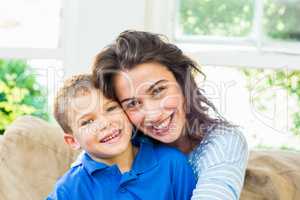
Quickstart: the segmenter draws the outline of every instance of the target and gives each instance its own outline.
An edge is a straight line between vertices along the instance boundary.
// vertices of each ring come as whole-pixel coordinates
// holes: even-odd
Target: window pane
[[[269,37],[273,39],[297,41],[300,41],[300,0],[264,0],[264,21],[263,26],[265,34]]]
[[[61,85],[64,78],[64,75],[63,64],[61,60],[37,59],[33,59],[35,60],[28,60],[27,62],[29,66],[30,66],[36,77],[36,79],[41,86],[45,89],[45,96],[47,96],[47,103],[48,101],[47,107],[51,114],[51,109],[52,111],[54,97],[56,93]]]
[[[0,47],[21,47],[44,48],[56,48],[58,45],[59,35],[61,0],[8,0],[4,1],[1,1],[0,16]]]
[[[275,70],[244,68],[238,69],[238,68],[214,66],[206,66],[201,69],[206,75],[205,82],[202,76],[197,76],[197,80],[200,87],[205,90],[205,94],[214,104],[222,116],[242,128],[249,142],[250,146],[255,147],[293,148],[300,150],[300,87],[300,71],[292,70]]]
[[[0,119],[1,117],[0,126],[0,135],[3,134],[7,126],[19,116],[26,115],[33,115],[48,120],[52,118],[50,111],[52,109],[54,94],[63,77],[62,62],[58,60],[34,60],[6,59],[0,59]]]
[[[187,35],[201,35],[224,36],[247,36],[251,32],[253,16],[254,16],[254,0],[246,0],[242,1],[238,0],[225,0],[221,1],[207,0],[180,0],[179,7],[180,14],[179,19],[179,30],[180,34]]]

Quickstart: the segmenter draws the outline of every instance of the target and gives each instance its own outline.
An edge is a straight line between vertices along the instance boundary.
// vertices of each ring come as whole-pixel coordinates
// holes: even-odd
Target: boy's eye
[[[90,119],[89,120],[85,120],[80,123],[81,126],[84,126],[89,124],[93,122],[95,120]]]
[[[115,110],[120,106],[117,105],[113,105],[115,106],[111,106],[106,109],[107,113],[108,112]]]

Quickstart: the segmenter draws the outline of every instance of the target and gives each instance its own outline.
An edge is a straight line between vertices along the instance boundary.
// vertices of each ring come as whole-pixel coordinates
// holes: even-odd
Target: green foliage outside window
[[[245,75],[248,86],[249,92],[255,90],[255,92],[261,94],[266,94],[268,90],[270,92],[271,88],[278,88],[282,89],[286,91],[288,96],[286,97],[290,100],[295,99],[296,105],[291,109],[290,109],[293,122],[292,126],[290,130],[292,132],[296,135],[300,135],[300,71],[296,70],[279,70],[273,71],[275,70],[257,69],[242,69],[244,75]],[[262,111],[266,110],[266,108],[270,102],[270,99],[274,97],[276,91],[273,91],[269,97],[268,96],[260,95],[253,99],[255,104],[259,105],[258,109]]]
[[[197,35],[243,37],[250,36],[253,32],[254,19],[256,10],[254,0],[180,0],[180,6],[179,25],[180,29],[184,35]],[[267,0],[263,0],[263,14],[260,25],[262,28],[264,36],[274,39],[287,40],[295,40],[300,41],[300,6],[299,1],[287,1]]]
[[[33,115],[44,119],[48,121],[49,117],[47,111],[47,95],[44,94],[44,89],[37,83],[36,76],[24,60],[6,60],[0,59],[0,135],[4,132],[6,127],[19,116],[27,114]]]
[[[253,9],[253,4],[251,0],[239,1],[241,0],[227,0],[223,1],[207,0],[181,0],[180,7],[180,23],[182,31],[185,35],[205,35],[228,36],[245,36],[250,33],[252,25],[252,19],[254,14]]]
[[[266,35],[271,38],[275,39],[295,41],[300,41],[300,1],[292,1],[286,0],[282,1],[274,0],[264,0],[264,10],[263,25],[263,29]]]

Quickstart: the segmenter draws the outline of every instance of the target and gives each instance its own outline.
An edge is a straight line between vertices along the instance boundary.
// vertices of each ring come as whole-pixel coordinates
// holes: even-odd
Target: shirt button
[[[121,188],[120,191],[121,193],[125,193],[126,191],[126,189],[125,188]]]

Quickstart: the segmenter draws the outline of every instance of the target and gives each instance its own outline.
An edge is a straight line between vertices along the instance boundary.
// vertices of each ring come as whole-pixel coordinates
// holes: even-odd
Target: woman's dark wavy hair
[[[185,55],[183,53],[177,46],[168,42],[164,36],[148,32],[128,30],[120,34],[115,41],[96,56],[93,66],[93,78],[96,87],[101,89],[108,97],[115,98],[113,76],[121,70],[129,70],[140,64],[153,62],[162,64],[167,67],[168,70],[172,72],[183,92],[185,99],[186,122],[185,131],[192,140],[193,141],[200,142],[210,128],[214,127],[219,124],[230,125],[218,112],[214,105],[205,97],[202,90],[198,88],[195,80],[193,76],[197,73],[204,75],[193,60]],[[214,112],[215,116],[213,117],[208,114],[211,109]]]

